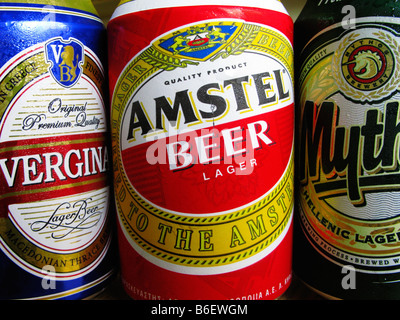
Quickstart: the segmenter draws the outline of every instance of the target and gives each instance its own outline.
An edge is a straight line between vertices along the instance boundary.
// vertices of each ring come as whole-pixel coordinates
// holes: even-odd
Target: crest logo
[[[161,39],[156,44],[157,47],[175,56],[197,60],[204,61],[221,49],[228,43],[239,30],[239,26],[235,24],[219,22],[214,24],[213,23],[193,26],[186,29],[180,30],[170,35],[169,39]]]
[[[370,91],[384,86],[390,79],[394,69],[394,56],[390,48],[380,40],[369,38],[364,39],[358,40],[350,45],[344,53],[342,61],[342,70],[345,78],[348,83],[355,88],[364,91]]]
[[[82,73],[82,69],[84,53],[84,47],[77,39],[70,38],[67,42],[60,38],[56,38],[49,42],[45,45],[46,57],[46,62],[50,64],[49,70],[54,79],[63,87],[73,87],[78,81]]]
[[[372,36],[366,38],[360,31],[351,33],[342,40],[340,45],[334,58],[333,73],[343,94],[351,100],[371,103],[381,101],[388,98],[395,93],[400,79],[400,71],[398,67],[400,64],[399,57],[395,56],[394,52],[398,52],[400,48],[396,38],[391,33],[381,30],[373,29],[366,32]]]

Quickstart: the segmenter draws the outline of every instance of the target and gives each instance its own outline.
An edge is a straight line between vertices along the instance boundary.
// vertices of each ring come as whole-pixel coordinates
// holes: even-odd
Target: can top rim
[[[165,0],[162,2],[157,2],[145,0],[122,0],[112,16],[110,21],[126,14],[155,9],[159,9],[171,7],[185,7],[206,5],[209,6],[227,6],[250,7],[277,11],[288,15],[287,11],[280,0],[246,0],[245,2],[242,0],[219,0],[217,4],[216,4],[215,0],[193,0],[189,1],[175,0]]]
[[[89,13],[93,15],[98,16],[97,10],[95,8],[92,1],[84,0],[57,0],[59,1],[51,0],[0,0],[0,5],[5,7],[9,6],[26,5],[30,7],[44,7],[43,10],[49,10],[53,8],[62,8],[60,7],[71,9],[83,11]]]

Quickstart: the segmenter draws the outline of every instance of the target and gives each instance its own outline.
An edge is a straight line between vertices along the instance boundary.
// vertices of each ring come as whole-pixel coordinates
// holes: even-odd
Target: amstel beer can
[[[115,194],[117,204],[122,277],[126,291],[135,299],[221,300],[228,299],[273,299],[282,295],[291,283],[293,194],[293,153],[294,127],[292,21],[280,1],[238,1],[178,0],[156,1],[121,1],[109,23],[109,54],[113,161]]]
[[[296,24],[295,46],[298,50],[298,127],[299,146],[298,155],[299,200],[298,213],[299,227],[295,240],[295,272],[311,287],[329,297],[345,299],[400,299],[400,293],[400,179],[399,162],[400,100],[399,86],[400,80],[400,30],[399,5],[394,1],[367,2],[361,1],[315,1],[308,1]]]
[[[111,227],[109,223],[109,207],[112,194],[107,176],[110,163],[107,139],[108,123],[104,88],[105,82],[105,71],[103,65],[106,52],[105,29],[89,0],[19,1],[0,1],[0,47],[0,233],[0,299],[82,299],[99,292],[113,273],[113,264],[111,246]]]

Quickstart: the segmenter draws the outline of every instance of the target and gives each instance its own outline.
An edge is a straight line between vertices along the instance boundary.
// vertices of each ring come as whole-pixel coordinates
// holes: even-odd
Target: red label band
[[[110,21],[110,87],[112,91],[112,121],[114,184],[118,213],[122,276],[127,292],[137,299],[273,299],[285,292],[291,280],[291,243],[293,200],[293,156],[294,130],[292,23],[287,15],[277,11],[229,6],[191,6],[157,9],[119,15]],[[266,15],[271,24],[266,26]]]
[[[109,166],[107,145],[102,134],[95,134],[91,135],[79,136],[55,142],[54,139],[32,139],[26,148],[26,140],[23,147],[19,146],[20,142],[13,142],[3,143],[0,148],[0,175],[1,197],[3,205],[15,201],[25,201],[30,198],[43,199],[73,194],[79,190],[87,190],[90,184],[90,189],[102,188],[106,185],[105,176]]]
[[[125,170],[137,192],[153,204],[171,211],[191,213],[217,213],[241,207],[266,194],[284,174],[291,156],[293,143],[293,131],[287,124],[293,123],[293,107],[288,107],[266,114],[253,117],[244,121],[240,120],[208,129],[193,131],[187,134],[162,139],[125,150],[122,155]]]

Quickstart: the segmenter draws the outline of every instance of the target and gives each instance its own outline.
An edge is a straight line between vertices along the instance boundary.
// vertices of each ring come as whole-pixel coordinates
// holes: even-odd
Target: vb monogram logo
[[[46,55],[46,62],[50,64],[49,70],[54,79],[62,86],[68,88],[74,86],[80,78],[82,71],[82,67],[84,56],[84,47],[78,40],[70,38],[67,42],[60,38],[56,38],[48,42],[45,47]]]

